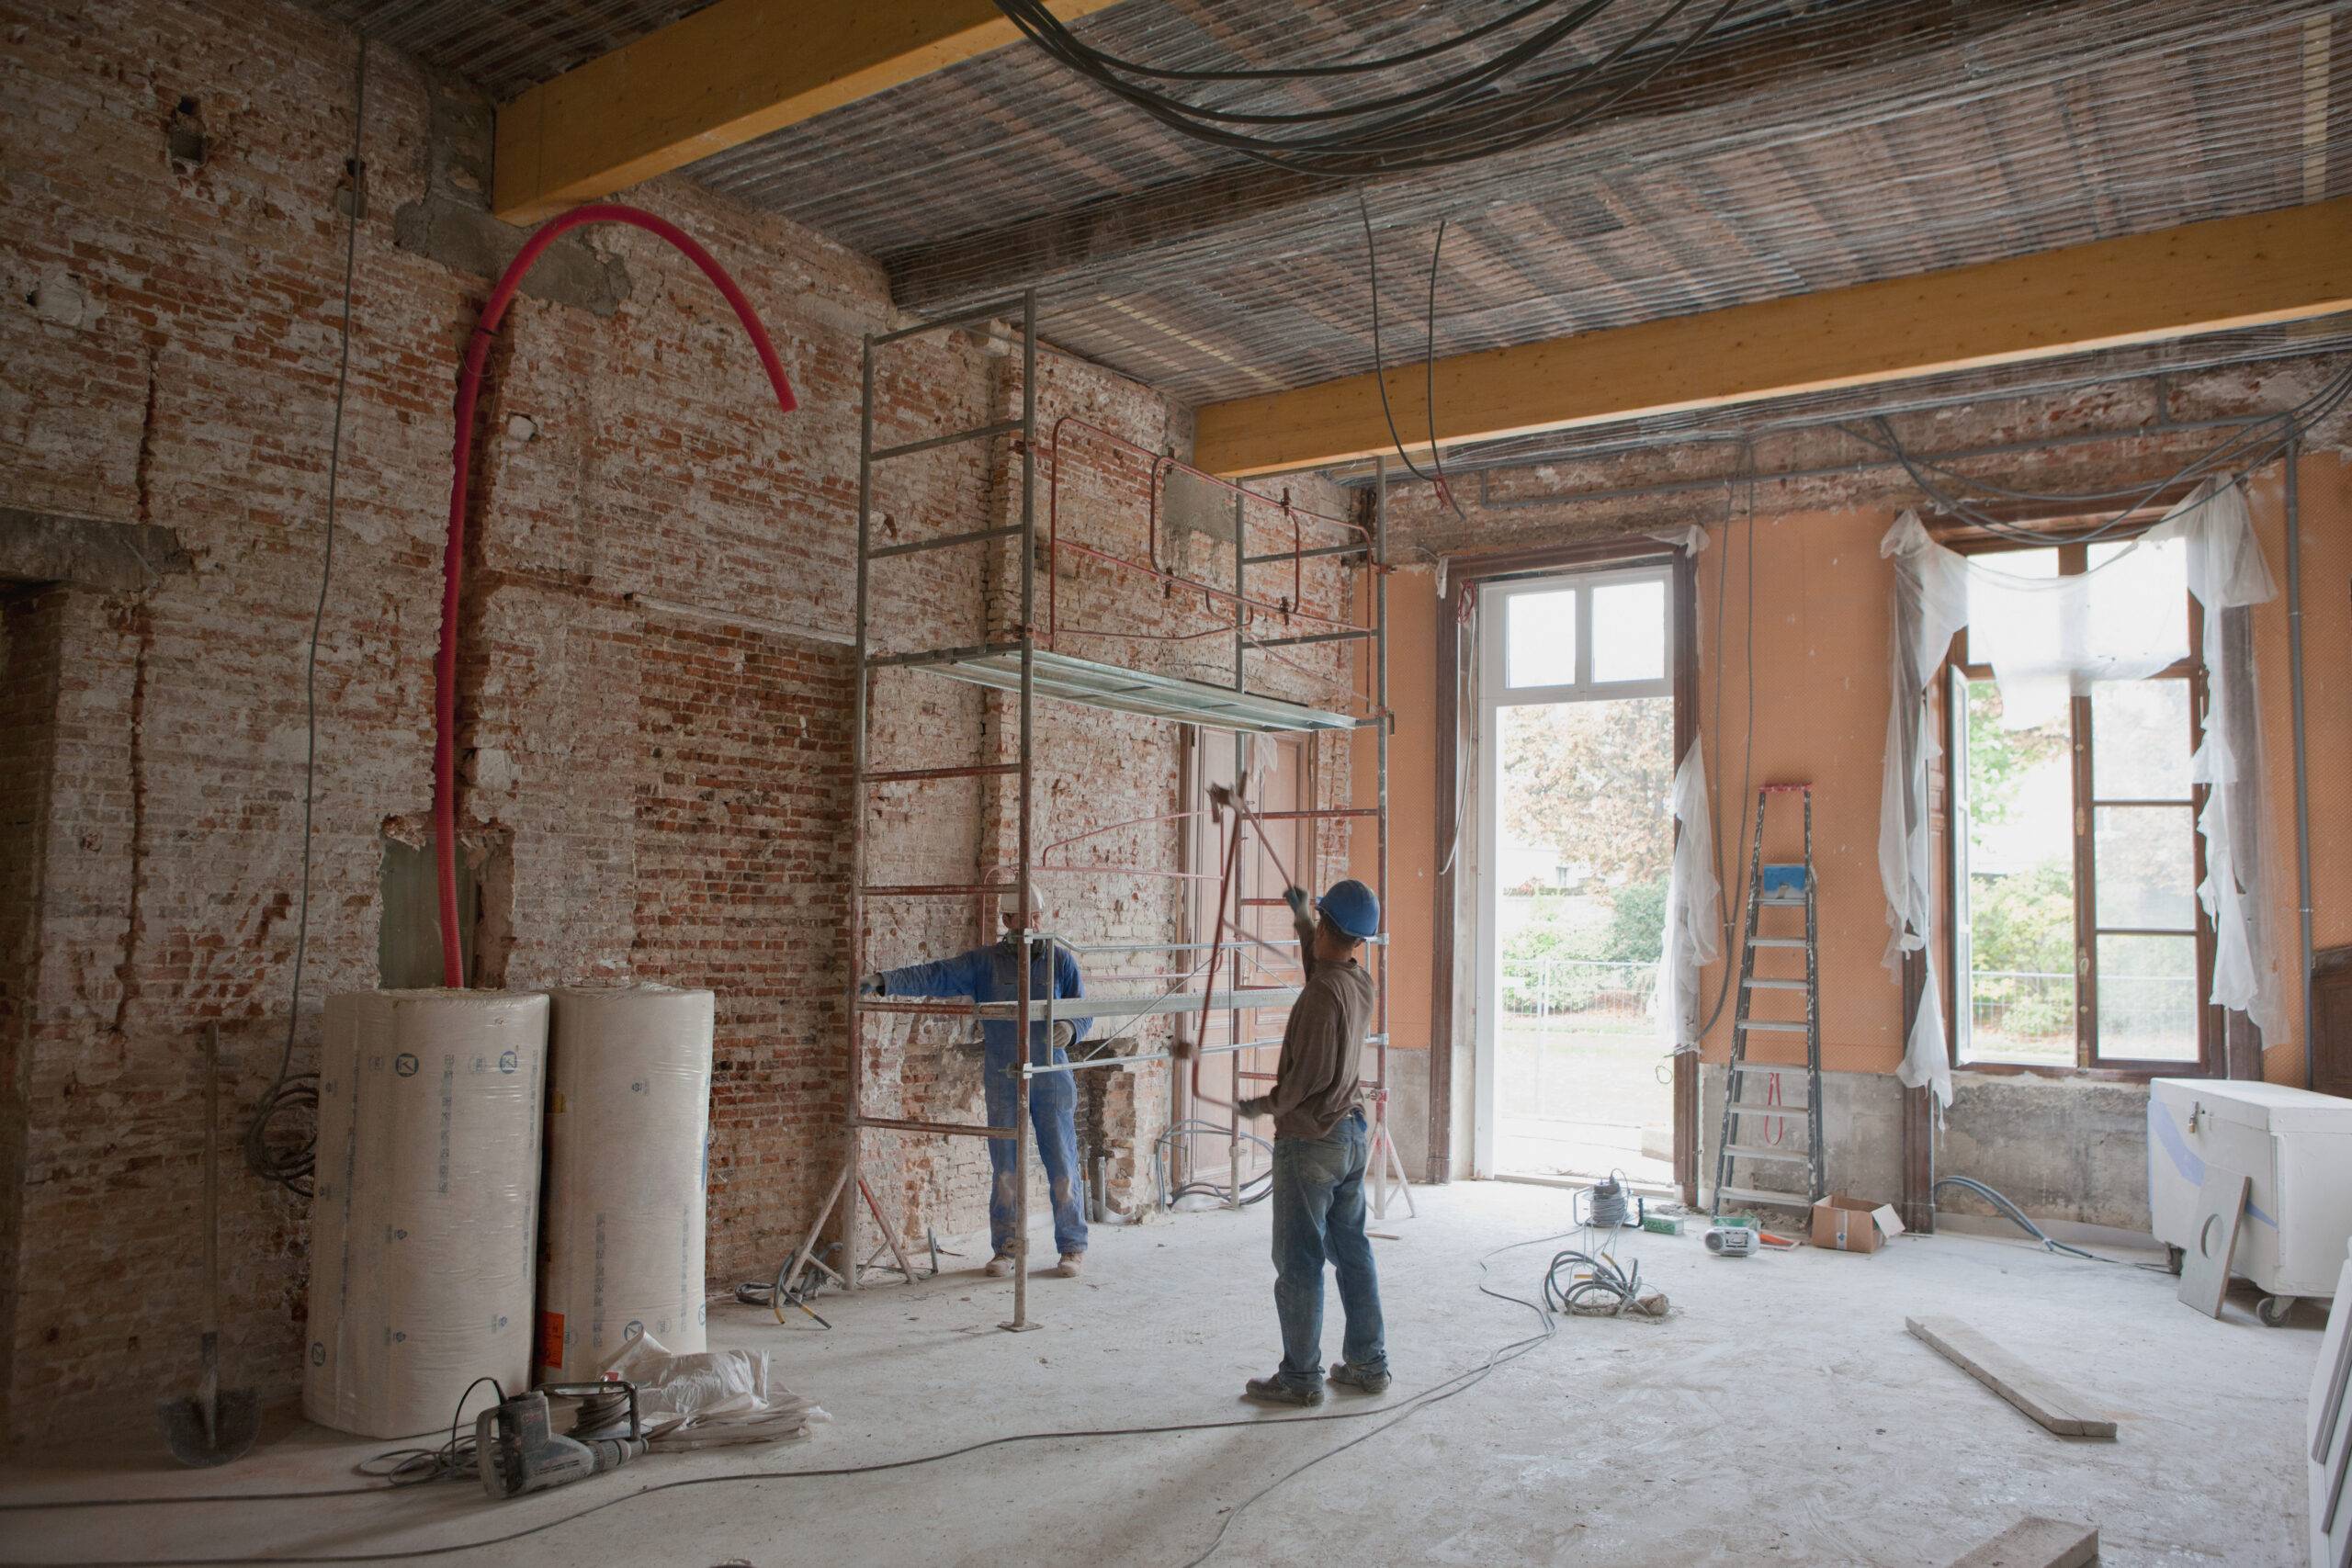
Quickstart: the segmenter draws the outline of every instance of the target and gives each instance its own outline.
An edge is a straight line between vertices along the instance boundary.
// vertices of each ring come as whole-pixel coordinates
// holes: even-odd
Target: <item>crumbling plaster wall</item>
[[[222,1027],[226,1375],[276,1395],[292,1389],[305,1310],[305,1202],[245,1173],[234,1144],[289,1034],[298,1072],[311,1059],[322,996],[376,985],[383,838],[420,841],[430,821],[431,695],[457,360],[490,278],[521,238],[481,213],[481,106],[385,49],[371,50],[337,533],[317,663],[318,765],[308,943],[300,1008],[289,1014],[301,867],[306,652],[322,565],[345,231],[336,197],[352,137],[356,40],[303,9],[93,2],[47,6],[0,51],[0,506],[173,529],[194,568],[130,590],[44,589],[37,613],[57,674],[27,718],[54,750],[36,810],[9,818],[6,853],[38,868],[3,919],[8,1187],[0,1409],[38,1412],[52,1434],[102,1424],[127,1396],[192,1380],[197,1321],[202,1026]],[[496,850],[476,984],[659,980],[718,991],[709,1265],[714,1283],[771,1272],[837,1169],[842,1089],[851,618],[860,335],[894,323],[879,268],[813,234],[671,178],[628,194],[700,238],[762,309],[802,403],[783,419],[731,313],[694,268],[650,235],[603,228],[568,241],[505,320],[479,428],[459,675],[462,818],[469,839]],[[881,440],[980,423],[1001,389],[999,357],[977,333],[908,344],[877,389]],[[1001,485],[1002,454],[956,446],[896,464],[883,502],[897,528],[941,533],[973,525]],[[986,613],[972,561],[915,557],[876,582],[876,618],[911,644],[971,640]],[[904,676],[876,682],[877,741],[978,751],[986,738],[978,693]],[[908,1147],[906,1233],[978,1225],[986,1156],[970,1142]],[[984,853],[978,795],[888,802],[889,853],[968,876]],[[967,940],[972,911],[937,902],[890,911],[876,948],[914,956]],[[1189,438],[1145,389],[1077,367],[1107,420],[1156,441]],[[1156,807],[1168,787],[1153,756],[1130,770],[1089,767],[1085,787],[1109,816]],[[915,1052],[905,1077],[936,1083],[919,1111],[978,1111],[977,1072]],[[183,98],[195,100],[204,156],[175,163],[165,136]],[[10,612],[10,714],[42,669]]]
[[[1391,492],[1391,528],[1402,558],[1430,560],[1617,537],[1695,524],[1709,535],[1697,569],[1699,705],[1719,852],[1729,863],[1754,803],[1738,795],[1744,757],[1753,783],[1809,778],[1815,785],[1830,1182],[1893,1199],[1900,1183],[1900,991],[1880,962],[1887,933],[1875,856],[1887,686],[1889,574],[1877,543],[1900,509],[1926,502],[1891,465],[1814,477],[1777,477],[1792,470],[1855,464],[1873,455],[1861,442],[1830,428],[1767,434],[1748,453],[1731,443],[1689,443],[1500,470],[1457,485],[1466,520],[1415,482]],[[2305,358],[2090,386],[2069,393],[2001,397],[1893,420],[1906,446],[1927,453],[2059,437],[2064,444],[1956,464],[1963,473],[2020,490],[2080,492],[2157,481],[2215,441],[2214,433],[2130,434],[2160,416],[2186,422],[2291,407],[2344,367],[2340,358]],[[2141,1084],[1963,1070],[1938,1152],[1938,1169],[1984,1179],[2043,1217],[2136,1228],[2147,1223]],[[2352,843],[2327,760],[2352,749],[2352,715],[2324,697],[2352,677],[2352,422],[2342,414],[2312,434],[2300,466],[2317,946],[2352,940]],[[2296,912],[2284,596],[2255,616],[2267,752],[2267,854],[2273,914],[2291,970]],[[2275,465],[2250,484],[2250,505],[2273,573],[2285,581],[2283,483]],[[1454,1147],[1470,1149],[1470,987],[1461,984],[1453,1026]],[[2265,1050],[2267,1078],[2301,1082],[2300,1031]],[[1720,1070],[1708,1072],[1701,1123],[1703,1179],[1719,1129]],[[1719,1064],[1729,1051],[1729,1008],[1704,1040],[1704,1060]],[[1767,833],[1766,858],[1795,856],[1790,821]],[[1702,998],[1712,1004],[1722,969],[1705,974]],[[1752,746],[1746,698],[1752,671],[1756,694]],[[1755,592],[1752,646],[1747,604],[1751,558]],[[1434,660],[1434,644],[1397,657]]]

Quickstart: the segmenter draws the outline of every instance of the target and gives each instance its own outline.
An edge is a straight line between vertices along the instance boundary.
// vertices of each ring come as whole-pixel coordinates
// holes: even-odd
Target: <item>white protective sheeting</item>
[[[1722,956],[1720,885],[1714,867],[1714,849],[1701,740],[1694,737],[1675,774],[1670,808],[1680,826],[1672,857],[1666,907],[1666,926],[1654,1002],[1661,1043],[1671,1050],[1694,1049],[1699,1045],[1701,968]]]
[[[304,1415],[342,1431],[385,1438],[447,1427],[472,1380],[494,1375],[510,1390],[527,1387],[548,998],[537,994],[404,989],[334,996],[326,999],[319,1087],[317,1180],[311,1221],[310,1335],[304,1367]],[[494,1402],[485,1384],[479,1404]]]
[[[2288,1010],[2276,955],[2262,843],[2259,799],[2264,763],[2257,716],[2256,667],[2250,620],[2250,607],[2275,598],[2277,591],[2248,516],[2243,481],[2208,479],[2148,536],[2173,534],[2184,547],[2187,586],[2203,608],[2201,654],[2209,676],[2203,739],[2192,761],[2191,782],[2211,787],[2198,824],[2206,844],[2207,876],[2198,891],[2216,933],[2211,1002],[2246,1013],[2273,1044],[2289,1037]]]
[[[1931,852],[1927,810],[1928,770],[1939,753],[1924,697],[1955,632],[1967,626],[1973,655],[1993,666],[2007,727],[2027,728],[2063,718],[2069,697],[2090,694],[2095,682],[2143,679],[2188,656],[2183,589],[2205,609],[2200,653],[2208,675],[2209,706],[2191,779],[2212,789],[2197,824],[2205,840],[2207,875],[2199,892],[2217,934],[2211,1000],[2249,1015],[2275,1043],[2288,1026],[2264,890],[2257,787],[2262,767],[2248,608],[2276,596],[2237,479],[2208,479],[2137,539],[2095,549],[2091,568],[2079,575],[2027,577],[1997,556],[1970,560],[1935,543],[1907,510],[1882,541],[1882,554],[1895,560],[1893,689],[1883,780],[1880,863],[1893,934],[1885,962],[1898,972],[1905,952],[1927,953],[1927,987],[1897,1075],[1905,1085],[1932,1087],[1939,1106],[1950,1104],[1950,1074],[1935,959]]]
[[[1932,935],[1934,892],[1928,786],[1928,770],[1940,752],[1925,698],[1927,682],[1939,670],[1952,637],[1965,621],[1967,598],[1964,562],[1929,539],[1914,512],[1905,511],[1882,542],[1881,554],[1894,560],[1891,699],[1885,742],[1878,857],[1892,936],[1883,961],[1898,976],[1906,953],[1923,952],[1927,982],[1896,1076],[1906,1087],[1929,1089],[1940,1111],[1951,1100],[1951,1074]]]
[[[564,987],[554,992],[548,1089],[546,1247],[537,1356],[543,1381],[594,1381],[622,1346],[649,1333],[680,1355],[705,1350],[705,1237],[707,1153],[714,1040],[714,993],[650,986],[628,987]]]

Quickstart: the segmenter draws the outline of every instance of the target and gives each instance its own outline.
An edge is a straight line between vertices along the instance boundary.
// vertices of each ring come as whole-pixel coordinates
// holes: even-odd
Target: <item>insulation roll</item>
[[[304,1413],[319,1424],[370,1437],[396,1437],[447,1427],[472,1380],[493,1375],[511,1392],[527,1386],[548,1002],[545,994],[397,989],[330,997],[324,1005]]]
[[[592,1381],[625,1343],[647,1332],[674,1355],[705,1351],[705,1207],[715,998],[709,991],[639,987],[563,988],[554,992],[548,1111],[547,1207],[537,1363],[542,1381]]]

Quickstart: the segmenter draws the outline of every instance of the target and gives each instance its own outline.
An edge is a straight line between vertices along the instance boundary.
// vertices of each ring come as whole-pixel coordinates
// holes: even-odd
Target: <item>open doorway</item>
[[[1657,1043],[1654,994],[1674,834],[1668,802],[1675,762],[1670,570],[1645,567],[1514,581],[1485,590],[1480,611],[1481,857],[1478,1165],[1498,1177],[1584,1179],[1619,1170],[1645,1184],[1672,1182],[1677,1129],[1672,1074]]]

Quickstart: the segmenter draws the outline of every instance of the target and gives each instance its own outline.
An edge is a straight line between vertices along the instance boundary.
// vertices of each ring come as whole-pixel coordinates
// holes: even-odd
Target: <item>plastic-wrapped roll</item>
[[[320,1069],[318,1142],[303,1410],[314,1422],[369,1437],[398,1437],[447,1427],[469,1382],[493,1375],[511,1392],[527,1386],[548,1002],[545,994],[397,989],[328,998]]]
[[[548,1111],[548,1169],[537,1365],[542,1381],[594,1380],[622,1345],[646,1332],[674,1354],[697,1354],[707,1348],[704,1300],[707,1157],[716,1001],[712,991],[652,987],[563,988],[554,992]]]

